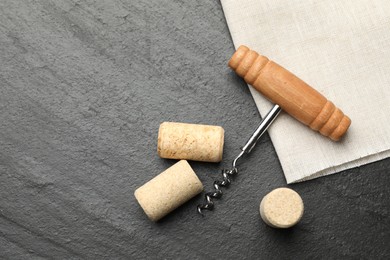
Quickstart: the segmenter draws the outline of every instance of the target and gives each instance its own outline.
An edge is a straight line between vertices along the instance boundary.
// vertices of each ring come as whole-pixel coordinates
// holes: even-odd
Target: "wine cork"
[[[209,162],[220,162],[222,159],[224,140],[224,128],[217,126],[169,122],[165,122],[160,125],[158,137],[158,142],[157,149],[158,153],[161,158],[176,159],[180,159]]]
[[[277,228],[288,228],[293,226],[298,223],[302,216],[304,211],[304,205],[300,195],[296,192],[288,188],[279,188],[272,191],[265,196],[262,200],[260,204],[260,214],[265,223],[272,227]]]
[[[195,173],[186,160],[181,160],[136,190],[134,194],[138,202],[150,220],[157,221],[178,207],[198,194],[203,190],[203,186]]]

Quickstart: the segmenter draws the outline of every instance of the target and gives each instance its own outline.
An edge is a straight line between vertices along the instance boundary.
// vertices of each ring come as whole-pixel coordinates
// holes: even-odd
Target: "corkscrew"
[[[205,203],[197,206],[198,211],[201,215],[203,209],[212,210],[214,207],[213,199],[217,199],[221,197],[223,193],[221,188],[229,186],[234,176],[238,174],[237,164],[244,154],[250,153],[259,139],[265,132],[278,115],[282,109],[295,118],[312,129],[337,142],[346,133],[351,123],[350,118],[346,115],[330,101],[321,94],[306,83],[281,66],[247,47],[242,45],[235,52],[229,62],[229,67],[233,69],[239,76],[243,77],[245,81],[271,101],[276,104],[264,118],[258,127],[246,143],[241,149],[240,153],[233,161],[231,169],[222,170],[223,179],[214,182],[214,191],[205,194]]]
[[[199,204],[197,207],[198,212],[203,215],[202,210],[211,210],[214,208],[214,204],[213,199],[218,199],[222,197],[223,193],[221,187],[228,187],[231,182],[233,177],[238,174],[238,167],[237,169],[238,162],[245,154],[249,154],[255,146],[257,142],[260,138],[266,131],[278,115],[282,109],[278,105],[274,105],[274,106],[268,113],[260,123],[254,132],[250,137],[243,147],[241,147],[241,151],[233,161],[231,169],[222,169],[222,175],[223,179],[214,181],[213,186],[215,191],[207,192],[205,195],[205,204]]]

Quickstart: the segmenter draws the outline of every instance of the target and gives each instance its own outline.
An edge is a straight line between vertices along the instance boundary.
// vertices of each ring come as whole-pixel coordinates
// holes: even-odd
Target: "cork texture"
[[[222,160],[224,141],[224,128],[217,126],[183,123],[169,122],[165,122],[160,125],[159,129],[157,150],[160,157],[171,159],[182,159],[209,162],[219,162]]]
[[[265,223],[272,227],[279,228],[288,228],[293,226],[299,222],[302,217],[304,210],[304,205],[300,195],[296,192],[288,188],[279,188],[272,191],[265,196],[262,200],[260,204],[260,214]]]
[[[157,221],[199,193],[203,190],[203,186],[195,173],[186,160],[181,160],[142,186],[136,190],[134,194],[137,200],[151,221]]]

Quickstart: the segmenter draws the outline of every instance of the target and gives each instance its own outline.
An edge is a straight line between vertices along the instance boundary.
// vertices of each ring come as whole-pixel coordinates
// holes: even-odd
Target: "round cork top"
[[[266,195],[263,199],[260,204],[260,214],[263,220],[269,225],[273,227],[280,228],[287,228],[292,226],[299,222],[303,214],[304,210],[304,205],[300,195],[296,192],[288,188],[279,188],[272,191]]]

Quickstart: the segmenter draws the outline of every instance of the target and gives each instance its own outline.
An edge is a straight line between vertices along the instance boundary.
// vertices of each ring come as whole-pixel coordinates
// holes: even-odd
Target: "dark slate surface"
[[[157,224],[149,222],[133,196],[135,189],[175,162],[157,157],[156,142],[159,124],[164,121],[174,121],[222,125],[226,131],[224,163],[214,164],[190,162],[207,189],[211,188],[213,179],[219,176],[219,170],[231,160],[259,122],[259,115],[249,92],[243,81],[230,72],[226,64],[234,50],[220,5],[217,1],[41,1],[1,0],[0,8],[0,257],[8,259],[185,259],[352,258],[388,259],[390,255],[390,201],[390,159],[385,160],[330,176],[290,186],[300,193],[305,203],[306,211],[301,223],[291,230],[277,230],[269,228],[260,220],[258,209],[260,199],[272,189],[287,185],[269,136],[265,136],[250,156],[243,162],[240,174],[213,211],[203,218],[196,214],[196,205],[203,200],[199,195]]]

